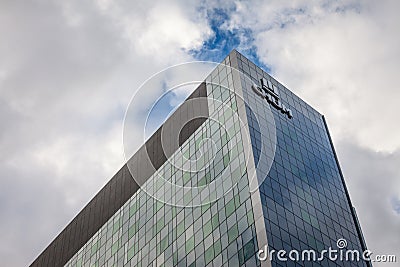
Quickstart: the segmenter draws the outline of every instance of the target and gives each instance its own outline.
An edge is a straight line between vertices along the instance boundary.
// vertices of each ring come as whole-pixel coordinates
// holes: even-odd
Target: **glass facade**
[[[148,180],[141,189],[130,198],[118,211],[68,262],[65,266],[261,266],[255,254],[258,250],[256,230],[252,199],[249,190],[248,176],[240,120],[234,113],[244,106],[242,101],[237,101],[237,97],[222,85],[233,88],[234,78],[228,68],[216,68],[207,79],[207,93],[209,98],[215,100],[209,102],[210,119],[206,120],[185,143]],[[195,207],[177,207],[151,197],[159,195],[167,203],[171,202],[190,206],[202,192],[200,188],[198,195],[180,194],[164,188],[162,178],[166,179],[177,185],[199,187],[215,183],[207,197],[219,194],[224,195],[215,201]],[[187,169],[200,171],[184,171],[186,163]],[[208,199],[201,199],[203,204]],[[207,138],[213,142],[206,142]],[[229,57],[226,61],[229,65]],[[209,187],[202,190],[210,190]],[[193,159],[197,160],[194,164]]]
[[[352,208],[323,116],[237,51],[233,51],[206,79],[206,86],[209,117],[150,177],[118,210],[68,261],[64,266],[270,266],[368,266],[363,262],[337,262],[326,259],[320,262],[282,261],[259,261],[256,253],[266,244],[270,250],[304,250],[313,249],[317,251],[336,246],[336,241],[341,238],[346,239],[348,243],[347,248],[362,251],[364,247]],[[275,89],[286,108],[277,108],[255,92],[253,85],[259,85],[262,77]],[[184,188],[195,188],[195,190],[178,191],[173,187],[164,187],[166,181]],[[260,184],[256,189],[251,186],[253,176]],[[244,139],[250,140],[248,148]],[[290,109],[290,116],[286,109]]]
[[[316,251],[321,251],[330,247],[337,249],[336,241],[341,238],[347,240],[347,249],[363,252],[362,241],[357,234],[357,226],[352,213],[352,207],[346,195],[345,188],[323,116],[253,63],[238,53],[237,62],[239,70],[249,77],[254,84],[260,84],[260,80],[264,78],[278,89],[281,102],[292,111],[292,119],[271,106],[276,128],[276,150],[273,163],[270,170],[267,174],[258,173],[262,181],[260,191],[269,248],[277,251],[282,250],[289,251],[293,249],[299,251],[312,249]],[[270,141],[268,134],[263,133],[263,129],[259,124],[270,105],[266,100],[256,95],[247,79],[242,79],[244,97],[249,106],[246,107],[255,163],[259,160],[261,151],[260,147],[261,143]],[[272,261],[272,266],[367,266],[365,261],[356,262],[330,261],[326,257],[323,261],[315,262]]]

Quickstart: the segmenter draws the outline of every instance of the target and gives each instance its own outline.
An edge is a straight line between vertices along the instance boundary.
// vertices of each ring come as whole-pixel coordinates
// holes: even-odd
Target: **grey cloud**
[[[0,244],[1,266],[24,266],[30,263],[50,242],[57,234],[123,164],[122,137],[122,122],[125,109],[133,92],[149,76],[170,64],[192,59],[184,50],[198,45],[211,32],[201,20],[201,15],[191,17],[183,11],[188,7],[195,15],[194,5],[176,4],[175,21],[169,21],[169,27],[183,29],[192,34],[187,38],[160,38],[150,32],[153,21],[144,19],[148,12],[160,12],[155,3],[131,1],[119,2],[109,1],[3,1],[0,5],[0,93],[0,122],[2,126],[0,133],[0,205],[2,237]],[[157,43],[167,49],[145,53],[136,45],[144,35],[147,42]],[[167,29],[159,26],[158,30],[162,32]]]
[[[0,184],[1,188],[0,201],[0,208],[2,216],[1,223],[1,230],[2,242],[0,242],[1,260],[2,266],[26,266],[29,262],[33,260],[32,256],[38,254],[61,229],[66,222],[66,218],[70,218],[76,211],[76,207],[75,209],[68,206],[63,199],[64,195],[64,191],[62,187],[56,184],[51,178],[55,174],[47,170],[39,170],[27,162],[17,168],[11,167],[1,163],[1,175]]]
[[[400,151],[389,153],[375,152],[371,150],[357,146],[352,140],[337,141],[337,148],[340,160],[353,203],[356,208],[361,225],[367,242],[368,248],[376,254],[395,254],[399,259],[400,255],[400,240],[398,237],[400,233],[400,214],[394,210],[395,206],[391,203],[393,196],[397,195],[400,187],[400,167],[397,162],[400,162]],[[382,266],[375,263],[374,266]]]

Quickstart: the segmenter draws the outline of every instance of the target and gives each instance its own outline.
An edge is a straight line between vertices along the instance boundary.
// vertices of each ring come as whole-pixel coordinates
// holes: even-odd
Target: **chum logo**
[[[252,85],[252,89],[259,95],[264,98],[277,109],[281,111],[282,113],[287,115],[290,120],[293,116],[292,111],[283,104],[280,100],[279,94],[277,89],[275,85],[274,85],[269,81],[268,81],[264,78],[260,79],[261,83],[261,87],[254,84]]]

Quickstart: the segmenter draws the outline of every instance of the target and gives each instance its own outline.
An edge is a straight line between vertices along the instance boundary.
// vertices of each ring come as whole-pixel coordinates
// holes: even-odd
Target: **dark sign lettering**
[[[279,93],[276,87],[271,82],[266,80],[267,79],[262,78],[261,81],[261,87],[254,84],[252,85],[252,89],[260,96],[265,99],[273,106],[277,109],[281,111],[281,113],[285,114],[289,117],[287,118],[292,118],[293,116],[292,111],[283,104],[280,100]]]

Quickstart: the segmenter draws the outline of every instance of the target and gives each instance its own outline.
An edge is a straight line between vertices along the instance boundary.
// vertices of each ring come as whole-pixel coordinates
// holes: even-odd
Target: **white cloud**
[[[210,37],[213,33],[208,24],[204,13],[197,9],[196,3],[184,1],[179,1],[133,2],[122,5],[108,1],[98,1],[98,5],[103,15],[111,20],[121,31],[123,37],[130,42],[130,47],[135,54],[144,55],[153,57],[156,56],[158,61],[165,63],[178,62],[182,62],[193,59],[186,53],[193,49],[200,49],[204,41]]]
[[[298,27],[293,26],[283,30],[273,30],[259,35],[257,39],[258,43],[269,43],[268,51],[260,45],[259,49],[263,54],[263,58],[273,66],[273,70],[280,79],[287,82],[290,88],[297,88],[300,93],[321,111],[327,115],[329,119],[335,125],[334,136],[352,135],[362,145],[376,150],[393,151],[400,147],[399,136],[400,128],[391,126],[396,118],[396,99],[400,98],[400,93],[396,88],[396,71],[399,67],[399,63],[394,61],[400,54],[398,40],[393,40],[392,34],[393,28],[383,32],[381,28],[368,19],[357,14],[334,14],[317,24],[309,24]]]
[[[332,131],[335,137],[352,136],[361,145],[379,151],[394,151],[400,147],[400,127],[394,127],[393,123],[397,117],[396,100],[400,98],[400,93],[397,89],[397,74],[400,64],[397,59],[400,55],[400,38],[394,33],[400,24],[396,14],[398,2],[387,2],[379,4],[375,2],[363,2],[356,4],[352,1],[332,2],[336,4],[324,1],[318,7],[306,1],[298,1],[297,3],[287,6],[255,2],[258,11],[248,25],[245,20],[254,12],[252,3],[245,8],[239,7],[245,13],[233,15],[233,24],[242,27],[246,26],[253,30],[255,40],[254,44],[262,61],[271,66],[274,75],[327,116],[330,123],[335,126]]]
[[[181,6],[178,6],[174,3],[162,2],[152,8],[143,22],[144,29],[139,36],[131,37],[138,45],[139,51],[149,54],[178,47],[186,50],[201,48],[203,41],[210,36],[211,32],[207,24],[207,21],[203,20],[198,24],[194,21],[192,21],[184,11]]]

